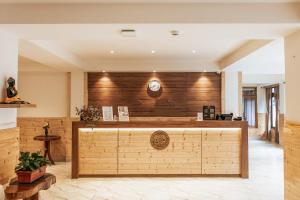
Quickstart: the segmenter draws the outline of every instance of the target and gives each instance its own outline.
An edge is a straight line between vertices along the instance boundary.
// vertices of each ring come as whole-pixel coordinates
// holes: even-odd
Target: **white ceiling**
[[[149,71],[153,70],[170,71],[202,71],[200,70],[214,71],[218,70],[217,61],[225,55],[239,46],[247,40],[254,39],[279,39],[300,27],[296,24],[131,24],[123,25],[125,24],[77,25],[53,25],[0,25],[0,28],[13,33],[23,40],[38,42],[40,41],[49,43],[53,46],[58,47],[76,56],[86,63],[85,70],[89,71],[100,70],[123,71]],[[268,64],[271,66],[274,62],[278,62],[278,52],[270,49],[263,54],[260,54],[251,61],[264,60],[264,66],[261,65],[257,68],[253,68],[254,62],[246,69],[260,70]],[[120,30],[124,28],[132,28],[137,30],[137,38],[125,38],[120,35]],[[180,35],[176,37],[170,36],[170,30],[176,30],[180,31]],[[274,70],[273,74],[281,71],[276,68],[266,68],[269,70]],[[115,54],[110,54],[110,50],[114,50]],[[155,54],[150,53],[155,49]],[[195,54],[191,51],[196,50]],[[263,56],[262,59],[258,56]]]
[[[281,3],[296,2],[300,2],[300,0],[0,0],[0,3]]]
[[[247,56],[246,56],[235,63],[228,68],[228,71],[241,71],[246,74],[258,74],[284,74],[285,72],[285,68],[284,45],[284,40],[282,39],[278,39],[267,45]]]

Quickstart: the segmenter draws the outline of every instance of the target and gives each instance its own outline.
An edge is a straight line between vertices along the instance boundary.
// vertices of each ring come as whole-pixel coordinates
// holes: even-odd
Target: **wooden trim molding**
[[[134,177],[143,176],[149,176],[172,177],[177,175],[171,174],[148,174],[144,175],[138,174],[112,174],[110,175],[104,174],[105,175],[97,174],[90,175],[86,174],[79,174],[79,129],[82,128],[146,128],[241,128],[241,139],[240,146],[241,144],[240,157],[240,175],[232,174],[233,175],[216,174],[212,175],[208,174],[186,174],[186,176],[229,176],[231,177],[238,176],[242,178],[249,178],[248,159],[248,125],[246,121],[216,121],[212,120],[210,121],[158,121],[136,122],[98,122],[91,124],[83,122],[72,122],[72,127],[72,178],[87,177],[112,177],[119,176],[123,177],[130,176]],[[181,174],[180,176],[185,176]]]

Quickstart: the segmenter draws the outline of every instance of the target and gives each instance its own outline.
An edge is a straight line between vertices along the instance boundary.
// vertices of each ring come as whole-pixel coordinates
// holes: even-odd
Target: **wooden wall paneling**
[[[215,105],[217,113],[221,113],[221,76],[216,73],[88,73],[88,104],[110,105],[114,106],[114,113],[117,113],[117,106],[124,105],[129,107],[130,116],[137,117],[149,117],[153,116],[176,117],[196,116],[197,112],[202,112],[202,107],[205,105]],[[157,93],[153,93],[148,90],[148,82],[153,79],[160,80],[162,88],[161,91]]]
[[[202,133],[202,174],[241,174],[241,130],[237,129],[236,131],[223,129],[217,130],[204,129]]]
[[[51,154],[55,162],[56,161],[66,161],[70,160],[71,154],[71,139],[72,141],[71,134],[72,130],[71,129],[71,122],[69,118],[61,117],[54,118],[34,117],[26,117],[22,118],[17,118],[17,126],[20,127],[20,150],[23,151],[35,152],[40,151],[42,154],[44,151],[44,142],[34,140],[33,138],[38,135],[43,135],[44,133],[43,125],[48,121],[50,126],[49,133],[50,134],[62,136],[60,140],[54,141],[51,142]]]
[[[188,129],[190,130],[178,129],[159,129],[120,129],[119,134],[119,169],[118,174],[201,174],[201,129],[196,130]],[[170,138],[170,142],[167,148],[163,150],[157,150],[152,147],[150,142],[150,138],[153,132],[158,130],[166,131]]]
[[[117,160],[118,154],[117,156],[118,140],[118,129],[102,129],[102,132],[94,131],[79,131],[79,138],[78,140],[79,144],[78,148],[79,160],[79,174],[117,174]]]
[[[299,158],[300,152],[300,125],[298,124],[287,123],[285,128],[284,131],[283,139],[284,149],[284,182],[285,182],[284,186],[285,200],[299,200],[300,198],[300,156]]]
[[[19,128],[9,128],[11,129],[6,129],[0,130],[0,180],[0,184],[4,184],[8,183],[9,179],[15,176],[15,167],[18,161],[19,153]]]

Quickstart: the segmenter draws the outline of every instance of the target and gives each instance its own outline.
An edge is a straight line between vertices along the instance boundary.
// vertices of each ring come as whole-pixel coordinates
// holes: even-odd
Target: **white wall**
[[[280,103],[279,110],[280,114],[285,114],[286,112],[286,87],[285,83],[281,83],[279,86],[280,94],[279,93],[280,98],[279,102],[280,100]]]
[[[233,113],[235,117],[236,116],[240,116],[241,103],[241,73],[239,72],[231,72],[226,71],[225,74],[225,113]]]
[[[13,35],[8,34],[0,31],[0,90],[1,88],[0,97],[0,98],[2,102],[6,94],[6,82],[7,78],[12,77],[17,81],[18,61],[18,42],[17,38]],[[6,109],[0,108],[0,129],[15,127],[16,125],[16,118],[17,110],[12,108]]]
[[[276,84],[279,84],[280,96],[280,105],[279,109],[281,114],[284,114],[286,110],[285,93],[286,88],[285,83],[285,75],[283,74],[243,74],[243,86],[257,86],[258,109],[258,113],[266,113],[266,96],[265,92],[266,92],[265,88],[262,87],[264,86]]]
[[[73,71],[75,72],[71,72],[71,98],[70,107],[71,117],[77,117],[76,114],[75,108],[77,107],[81,108],[84,104],[84,79],[84,72],[80,71]]]
[[[266,101],[266,89],[259,85],[258,87],[257,85],[257,112],[260,113],[265,113],[267,112]]]
[[[22,99],[31,103],[37,104],[37,108],[22,108],[18,110],[18,117],[67,117],[67,108],[68,104],[67,99],[67,73],[63,72],[19,72],[19,80],[18,87],[20,95]]]
[[[243,84],[256,84],[254,85],[261,84],[276,84],[284,82],[285,80],[284,74],[243,74]]]
[[[300,100],[300,29],[299,31],[293,34],[286,37],[285,39],[285,43],[286,73],[286,78],[285,76],[286,82],[286,117],[287,121],[298,123],[300,123],[300,108],[299,104]]]

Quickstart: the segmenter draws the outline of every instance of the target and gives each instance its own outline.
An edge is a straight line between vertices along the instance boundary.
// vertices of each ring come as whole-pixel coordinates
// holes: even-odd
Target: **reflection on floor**
[[[279,200],[283,200],[283,151],[281,148],[256,139],[251,139],[249,152],[250,160],[250,179],[230,178],[100,178],[86,179],[88,178],[73,180],[70,179],[70,163],[59,163],[58,165],[50,167],[49,171],[57,175],[57,184],[46,191],[40,192],[40,199],[45,200],[59,200],[63,199],[74,200],[201,200]]]

